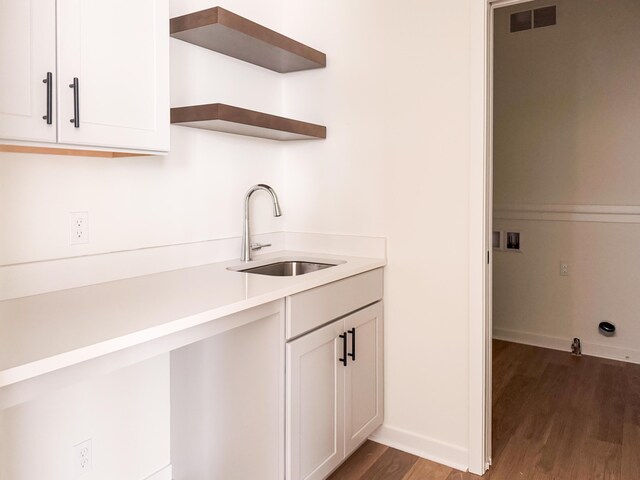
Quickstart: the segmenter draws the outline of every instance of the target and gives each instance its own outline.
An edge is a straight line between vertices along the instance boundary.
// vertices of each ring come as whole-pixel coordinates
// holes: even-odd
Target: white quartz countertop
[[[344,262],[337,266],[295,277],[277,277],[228,271],[227,267],[239,265],[239,260],[228,261],[26,297],[0,302],[0,388],[187,329],[312,288],[384,266],[386,262],[381,259],[282,251],[258,257],[256,264],[270,263],[282,257],[293,257],[320,261],[335,260]]]

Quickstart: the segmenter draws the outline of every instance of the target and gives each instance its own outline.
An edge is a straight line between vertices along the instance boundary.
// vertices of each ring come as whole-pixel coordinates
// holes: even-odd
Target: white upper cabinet
[[[74,148],[151,153],[167,152],[169,148],[169,15],[168,0],[13,0],[0,0],[0,144],[59,149]],[[42,83],[48,72],[52,80],[52,84]],[[48,123],[45,117],[49,105],[51,118]]]
[[[62,143],[117,148],[167,151],[169,147],[169,70],[168,57],[169,39],[168,0],[58,0],[58,45],[59,111],[58,141]],[[70,88],[76,78],[78,89]]]
[[[48,72],[55,83],[56,59],[56,32],[55,28],[56,8],[56,0],[0,0],[0,137],[23,141],[56,142],[55,101],[51,98],[51,119],[50,123],[43,117],[47,115],[47,91],[51,88],[50,95],[55,95],[55,85],[43,84]]]

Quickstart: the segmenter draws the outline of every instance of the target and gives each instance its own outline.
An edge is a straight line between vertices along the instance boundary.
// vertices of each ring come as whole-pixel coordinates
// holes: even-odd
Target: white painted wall
[[[172,153],[166,157],[134,158],[113,160],[0,154],[0,265],[240,235],[242,198],[247,187],[256,182],[271,183],[280,194],[284,215],[280,221],[270,218],[267,198],[256,198],[255,232],[280,230],[388,237],[388,267],[386,273],[386,424],[377,439],[460,468],[467,467],[469,358],[468,354],[469,226],[470,24],[471,0],[431,1],[403,0],[392,5],[378,1],[296,0],[235,0],[223,6],[279,30],[329,54],[327,69],[281,76],[172,39],[172,105],[221,101],[329,125],[327,141],[285,144],[172,127]],[[68,247],[67,212],[89,210],[91,245]],[[172,0],[172,16],[212,6],[203,0]]]
[[[114,373],[51,392],[40,398],[0,411],[0,480],[69,480],[75,478],[73,446],[90,439],[92,444],[92,469],[81,476],[82,480],[145,480],[170,464],[169,354],[167,354],[118,371]]]
[[[640,47],[638,28],[640,20],[640,3],[634,0],[607,2],[596,0],[562,0],[557,2],[539,0],[528,4],[498,9],[496,19],[495,72],[495,129],[496,141],[494,147],[495,203],[640,205],[640,193],[636,180],[640,175],[640,164],[637,160],[640,142],[636,127],[640,121],[640,97],[637,93],[637,86],[640,81]],[[509,14],[513,12],[558,3],[558,22],[556,26],[508,34]]]
[[[310,43],[329,53],[327,70],[294,74],[285,78],[285,109],[293,115],[328,124],[328,139],[320,145],[297,144],[285,150],[285,197],[289,199],[286,224],[288,230],[387,236],[389,265],[386,270],[385,355],[386,424],[376,439],[466,469],[468,440],[468,220],[470,91],[470,1],[429,2],[406,0],[389,5],[381,2],[285,0],[286,24],[291,33],[309,39]]]
[[[502,252],[494,254],[494,330],[496,337],[568,350],[574,336],[582,339],[585,353],[630,360],[640,364],[640,325],[637,320],[640,303],[637,293],[638,274],[636,266],[640,263],[640,224],[503,220],[497,220],[495,224],[506,230],[511,229],[523,232],[522,253]],[[598,333],[598,323],[606,319],[616,324],[618,333],[615,338],[606,338]],[[560,261],[569,263],[569,276],[560,276]]]
[[[515,11],[557,3],[541,0],[498,10],[496,18],[495,125],[494,187],[497,209],[494,229],[522,231],[522,254],[496,253],[494,267],[494,324],[496,336],[568,350],[572,337],[580,337],[585,344],[584,352],[640,362],[640,331],[636,317],[640,304],[633,288],[637,283],[640,229],[635,216],[614,215],[617,206],[629,206],[626,211],[639,211],[640,194],[636,184],[640,174],[640,164],[637,160],[640,142],[636,127],[640,122],[640,96],[636,93],[640,74],[640,34],[637,26],[640,19],[640,5],[637,1],[558,0],[558,26],[510,34],[508,30],[509,14]],[[597,327],[601,320],[611,321],[619,327],[616,338],[606,338],[598,334]],[[532,206],[539,210],[561,209],[573,216],[554,217],[572,221],[550,221],[551,214],[524,212]],[[559,275],[559,261],[569,261],[570,275],[564,278]],[[605,213],[599,217],[576,213],[586,208]]]

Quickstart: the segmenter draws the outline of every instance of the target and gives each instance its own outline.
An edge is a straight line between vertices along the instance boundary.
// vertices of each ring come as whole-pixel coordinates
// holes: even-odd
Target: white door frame
[[[470,211],[469,236],[469,257],[470,261],[469,294],[469,432],[468,464],[470,472],[481,475],[488,469],[491,461],[492,349],[492,245],[491,241],[493,208],[492,113],[493,77],[493,12],[496,8],[533,1],[529,0],[473,0],[471,4],[470,67],[470,163],[469,207]]]

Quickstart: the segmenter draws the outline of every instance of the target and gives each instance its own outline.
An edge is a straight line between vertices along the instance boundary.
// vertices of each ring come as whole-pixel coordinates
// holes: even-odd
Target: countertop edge
[[[8,386],[106,355],[110,354],[173,334],[181,332],[215,320],[279,300],[292,295],[386,266],[386,259],[371,259],[368,263],[346,270],[340,270],[331,276],[330,272],[322,276],[303,279],[298,283],[285,286],[264,295],[232,303],[177,319],[155,326],[48,357],[23,364],[0,371],[0,388]]]

